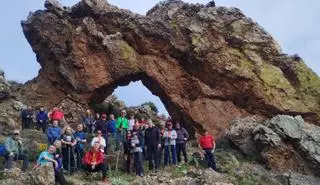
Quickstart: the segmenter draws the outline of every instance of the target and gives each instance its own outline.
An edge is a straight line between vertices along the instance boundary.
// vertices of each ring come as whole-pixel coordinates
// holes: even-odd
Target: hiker
[[[22,130],[25,129],[29,129],[32,124],[34,116],[33,113],[32,107],[30,106],[28,106],[28,108],[21,111],[22,125]]]
[[[50,145],[47,151],[43,151],[39,156],[37,162],[37,166],[42,166],[47,164],[51,162],[52,164],[53,162],[55,178],[55,182],[60,184],[61,185],[65,185],[67,184],[63,174],[60,169],[59,163],[54,159],[54,154],[56,150],[55,146],[51,145]]]
[[[103,182],[106,183],[108,182],[107,175],[107,168],[105,164],[104,163],[104,157],[103,153],[99,150],[100,146],[98,143],[95,143],[91,148],[91,150],[86,153],[83,159],[83,169],[88,172],[96,172],[101,171],[102,175]]]
[[[57,120],[61,125],[63,123],[64,125],[65,121],[64,114],[61,108],[55,107],[49,115],[50,120],[55,121],[53,120]]]
[[[106,146],[106,142],[102,135],[102,133],[99,129],[96,133],[96,137],[93,138],[91,142],[91,147],[93,147],[95,143],[98,143],[99,145],[99,147],[102,153],[104,153],[105,150],[104,149]]]
[[[128,121],[128,130],[131,130],[132,132],[133,128],[134,124],[135,126],[135,119],[133,114],[130,114],[130,117]]]
[[[77,165],[78,170],[81,166],[81,162],[84,155],[84,146],[87,141],[85,132],[83,130],[83,124],[79,124],[78,123],[76,132],[74,134],[74,138],[76,139],[77,143],[75,147],[76,159],[77,163]]]
[[[136,175],[142,177],[144,176],[143,161],[143,154],[141,142],[143,135],[142,137],[142,133],[136,125],[133,126],[131,141],[131,144],[134,155],[134,159],[135,169]]]
[[[92,115],[90,110],[86,110],[85,116],[83,118],[83,122],[84,130],[86,133],[91,134],[93,133],[93,129],[94,119]]]
[[[115,144],[120,143],[116,141],[117,137],[116,121],[114,115],[115,114],[110,114],[109,116],[110,120],[107,123],[108,142],[107,144],[111,151],[114,152],[118,150],[119,148],[120,147]]]
[[[125,135],[128,128],[128,119],[124,116],[126,116],[126,111],[124,110],[121,111],[121,115],[122,116],[118,117],[116,127],[118,132],[117,135],[117,146],[119,146],[121,141],[123,141],[124,149],[126,148],[125,144],[127,143],[124,140]]]
[[[131,142],[132,137],[132,132],[130,130],[126,132],[125,136],[124,143],[128,143],[124,145],[124,153],[125,163],[125,167],[127,171],[128,174],[129,172],[129,174],[133,171],[132,169],[134,160],[133,159],[133,150],[132,150],[133,148]]]
[[[72,173],[74,172],[75,166],[74,151],[74,147],[77,143],[77,141],[74,137],[72,132],[72,128],[71,127],[67,127],[66,126],[65,131],[61,137],[62,149],[63,164],[63,168],[67,170],[67,172]]]
[[[161,134],[159,128],[156,127],[153,123],[151,119],[147,121],[149,122],[149,128],[145,130],[145,144],[147,148],[147,156],[149,163],[149,170],[156,170],[159,168],[160,162],[159,157],[160,157],[158,153],[160,152],[161,146]]]
[[[208,134],[209,133],[205,130],[202,134],[199,139],[199,147],[204,155],[209,167],[216,171],[216,167],[215,158],[213,151],[214,151],[216,146],[214,138],[212,135]]]
[[[106,143],[108,143],[107,128],[107,118],[106,114],[102,114],[101,117],[101,119],[100,120],[96,122],[95,126],[95,130],[98,131],[99,129],[102,133],[103,138],[104,138]],[[104,153],[106,153],[107,149],[107,145],[104,147],[105,151]]]
[[[58,163],[60,170],[60,172],[62,168],[63,170],[62,155],[62,144],[60,140],[56,140],[53,144],[54,147],[55,145],[56,150],[54,154],[54,158]]]
[[[6,151],[5,158],[5,169],[10,170],[12,169],[13,161],[22,160],[23,160],[22,170],[25,171],[28,169],[29,163],[28,155],[25,153],[22,141],[21,142],[20,134],[19,130],[13,130],[12,135],[13,136],[8,137],[5,142],[5,147]]]
[[[215,1],[214,0],[210,1],[210,2],[206,4],[206,7],[216,7]]]
[[[45,133],[48,125],[48,114],[44,109],[44,107],[40,107],[39,111],[37,113],[36,117],[37,125],[37,129],[40,130],[42,128],[43,133]]]
[[[175,129],[177,134],[176,145],[177,151],[177,155],[178,163],[182,162],[181,161],[181,155],[180,157],[181,151],[184,157],[184,162],[187,163],[188,161],[186,149],[186,143],[189,137],[189,135],[185,128],[181,127],[180,123],[178,121],[176,124],[176,129]]]
[[[172,123],[170,120],[167,124],[167,128],[164,132],[163,137],[165,140],[164,157],[164,165],[167,166],[168,164],[172,164],[176,165],[177,163],[176,148],[176,144],[177,134],[175,130],[173,128]],[[171,154],[171,159],[170,156],[170,152]]]
[[[59,124],[58,120],[53,120],[52,126],[49,127],[47,131],[47,135],[49,144],[52,145],[56,140],[60,138],[62,132],[60,126],[59,128]]]
[[[160,130],[159,128],[160,132],[161,140],[161,144],[160,148],[158,152],[158,163],[160,167],[161,162],[162,162],[164,150],[165,144],[165,138],[163,137],[166,127],[166,123],[162,123],[164,124],[160,124]]]

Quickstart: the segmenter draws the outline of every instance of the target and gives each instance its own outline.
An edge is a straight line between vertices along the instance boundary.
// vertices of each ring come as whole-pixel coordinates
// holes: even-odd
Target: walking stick
[[[68,172],[70,175],[71,169],[70,160],[71,156],[71,152],[70,148],[72,147],[68,146]]]

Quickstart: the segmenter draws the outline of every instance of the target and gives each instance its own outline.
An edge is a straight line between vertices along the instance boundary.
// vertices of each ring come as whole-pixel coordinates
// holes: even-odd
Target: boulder
[[[233,118],[254,115],[272,117],[278,114],[302,115],[304,119],[315,124],[320,124],[320,78],[308,68],[300,57],[284,55],[277,43],[262,27],[246,16],[238,8],[213,7],[200,4],[191,4],[178,0],[160,2],[144,16],[112,6],[104,0],[83,0],[70,8],[64,8],[54,0],[46,0],[46,10],[36,11],[21,23],[26,37],[36,55],[41,68],[37,77],[27,83],[21,92],[26,103],[37,106],[46,102],[49,109],[66,99],[87,104],[94,102],[100,103],[113,92],[116,87],[126,85],[133,81],[139,80],[154,94],[159,96],[173,119],[186,123],[186,127],[198,130],[208,129],[215,135],[221,136]],[[287,137],[297,139],[299,133]]]

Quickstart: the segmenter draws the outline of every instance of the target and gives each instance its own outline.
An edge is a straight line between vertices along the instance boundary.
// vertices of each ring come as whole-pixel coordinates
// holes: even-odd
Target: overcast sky
[[[310,0],[306,1],[300,0],[216,0],[217,6],[233,6],[239,8],[247,15],[264,27],[279,43],[285,53],[292,54],[298,53],[304,59],[308,66],[314,70],[319,76],[320,72],[320,66],[317,62],[320,58],[320,1],[316,0]],[[39,9],[43,9],[44,0],[6,0],[1,3],[3,8],[0,12],[1,29],[0,33],[0,68],[6,72],[7,79],[23,82],[31,79],[36,76],[40,67],[36,60],[35,55],[24,37],[20,23],[21,20],[25,20],[30,11],[34,11]],[[123,100],[129,105],[136,105],[146,101],[154,101],[158,106],[161,113],[166,113],[165,109],[158,97],[153,96],[140,82],[130,84],[125,88],[119,88],[114,92],[119,98]],[[134,13],[144,14],[158,2],[158,0],[109,0],[110,3],[126,9],[132,10]],[[77,0],[59,0],[63,5],[70,6],[79,1]],[[207,3],[209,0],[185,0],[185,2],[198,3]]]

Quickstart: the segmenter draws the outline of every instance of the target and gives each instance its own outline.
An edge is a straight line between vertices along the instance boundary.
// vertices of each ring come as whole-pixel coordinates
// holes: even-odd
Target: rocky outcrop
[[[3,70],[0,69],[0,101],[3,100],[8,99],[10,97],[11,93],[10,85],[5,78],[5,74]]]
[[[53,0],[47,0],[46,5],[47,10],[40,10],[30,14],[27,20],[22,22],[23,31],[33,50],[41,67],[38,77],[29,82],[22,91],[26,98],[34,105],[46,102],[47,106],[54,106],[66,98],[86,104],[93,101],[102,102],[119,85],[125,85],[132,81],[141,80],[146,87],[154,94],[159,96],[173,119],[179,120],[187,126],[197,129],[207,128],[216,134],[221,134],[235,116],[259,115],[265,117],[271,117],[277,114],[302,115],[303,118],[316,124],[320,124],[320,78],[306,66],[302,59],[297,56],[288,56],[282,53],[277,43],[266,31],[236,8],[212,7],[199,4],[188,4],[178,0],[171,0],[160,3],[150,10],[145,17],[116,7],[109,4],[104,0],[83,0],[70,8],[63,7]]]
[[[269,120],[265,121],[258,120],[254,118],[238,119],[237,121],[233,121],[227,132],[227,137],[247,155],[256,158],[260,158],[271,168],[283,171],[287,171],[291,170],[309,174],[312,173],[319,176],[320,168],[320,136],[320,127],[308,124],[299,116],[294,117],[282,115],[278,115]]]
[[[55,184],[54,173],[53,165],[49,164],[44,166],[33,169],[27,172],[23,172],[19,169],[18,168],[14,168],[14,169],[4,173],[4,180],[0,180],[0,184],[3,185],[24,185],[28,184],[33,185],[53,185]]]

